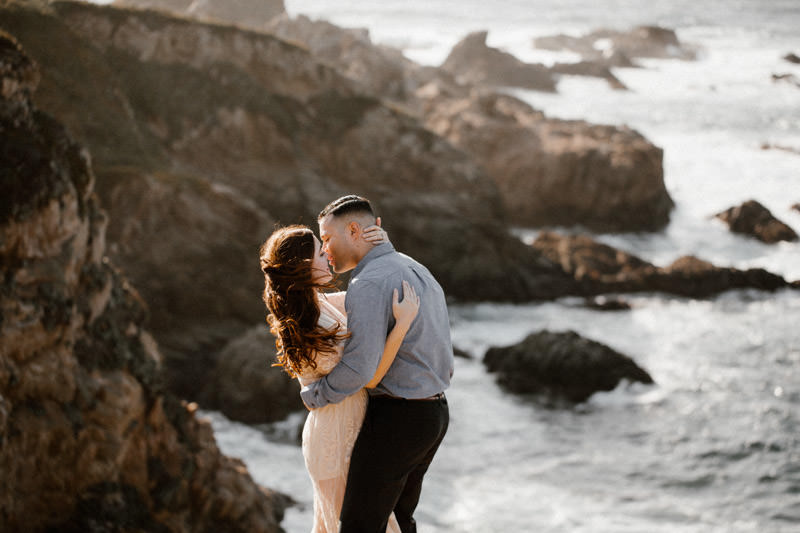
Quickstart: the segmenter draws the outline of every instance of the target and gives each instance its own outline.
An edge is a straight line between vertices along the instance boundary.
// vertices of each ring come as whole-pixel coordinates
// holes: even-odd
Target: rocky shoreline
[[[373,199],[396,247],[429,266],[453,301],[524,302],[647,291],[702,298],[737,288],[775,290],[800,286],[761,269],[740,270],[715,266],[698,258],[680,258],[664,269],[588,238],[543,231],[531,246],[511,234],[510,227],[582,226],[597,231],[658,231],[667,226],[674,203],[663,184],[663,151],[631,128],[552,119],[499,88],[513,84],[554,92],[559,76],[581,74],[615,79],[608,68],[644,57],[693,58],[693,49],[662,28],[640,28],[626,34],[601,35],[613,48],[600,58],[585,52],[584,63],[543,69],[486,46],[486,32],[465,37],[441,68],[424,67],[407,60],[399,51],[373,44],[367,32],[285,15],[282,1],[259,3],[258,14],[245,21],[236,18],[254,3],[243,0],[226,4],[180,0],[120,0],[110,7],[83,3],[10,0],[0,5],[2,100],[0,137],[8,154],[0,199],[0,248],[4,270],[0,312],[0,462],[12,485],[0,497],[0,527],[14,531],[27,516],[30,529],[89,530],[91,520],[128,520],[149,531],[278,531],[287,498],[256,485],[240,462],[220,455],[209,426],[194,417],[195,402],[247,423],[272,422],[302,408],[293,381],[270,367],[275,345],[263,323],[262,278],[256,262],[258,245],[276,224],[314,223],[319,208],[338,195],[357,192]],[[559,36],[536,44],[582,49],[595,34],[570,42]],[[596,387],[566,394],[579,402]],[[35,474],[45,459],[49,475]]]

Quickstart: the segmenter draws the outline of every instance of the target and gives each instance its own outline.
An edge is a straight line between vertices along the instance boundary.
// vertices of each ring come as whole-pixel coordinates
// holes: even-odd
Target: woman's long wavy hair
[[[307,226],[291,225],[276,230],[260,248],[260,265],[265,277],[265,287],[263,298],[268,312],[267,321],[276,339],[278,365],[292,376],[297,377],[305,367],[316,368],[314,353],[331,353],[335,351],[335,345],[348,336],[338,332],[337,326],[327,329],[318,324],[320,310],[317,295],[319,289],[335,288],[332,284],[320,284],[312,279],[312,265],[315,246],[313,233]]]

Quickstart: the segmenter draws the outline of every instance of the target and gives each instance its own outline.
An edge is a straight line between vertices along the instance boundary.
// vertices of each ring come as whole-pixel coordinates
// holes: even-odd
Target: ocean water
[[[474,359],[459,359],[449,397],[452,419],[449,433],[428,475],[417,515],[422,533],[558,532],[605,533],[712,532],[800,532],[800,292],[733,291],[704,301],[654,294],[627,296],[633,309],[614,313],[588,310],[575,299],[524,305],[475,304],[451,306],[453,343],[471,353]],[[644,68],[614,70],[630,91],[613,91],[603,81],[578,77],[562,78],[556,94],[509,90],[549,116],[633,127],[664,150],[665,182],[676,204],[671,223],[662,233],[596,235],[598,239],[662,265],[690,253],[722,266],[763,267],[792,279],[800,279],[800,243],[763,244],[731,233],[710,215],[752,198],[766,205],[775,215],[800,232],[800,213],[790,207],[800,201],[800,154],[785,150],[761,150],[764,143],[800,149],[800,86],[772,81],[772,74],[800,74],[800,67],[780,59],[789,52],[800,54],[800,3],[796,0],[738,0],[650,2],[643,0],[407,0],[403,2],[286,0],[287,10],[351,27],[369,27],[373,41],[403,48],[408,57],[424,64],[440,65],[454,44],[470,31],[489,29],[488,43],[528,61],[559,62],[570,54],[534,51],[532,37],[559,33],[582,34],[601,27],[628,29],[639,24],[659,24],[676,30],[681,40],[699,47],[698,61],[643,60]],[[624,386],[570,409],[551,409],[501,390],[479,362],[488,346],[513,344],[529,333],[543,329],[576,331],[630,355],[655,378],[655,386]],[[265,430],[235,423],[214,412],[207,412],[223,452],[243,458],[256,481],[291,495],[299,504],[289,510],[283,525],[288,533],[309,531],[312,523],[311,492],[300,449],[286,438],[302,420],[302,413]],[[536,237],[536,229],[514,228],[523,240]]]

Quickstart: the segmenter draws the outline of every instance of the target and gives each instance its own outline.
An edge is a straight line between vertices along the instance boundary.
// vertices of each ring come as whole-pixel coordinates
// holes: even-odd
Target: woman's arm
[[[375,374],[365,387],[370,388],[376,387],[384,377],[394,360],[405,336],[419,309],[419,298],[412,287],[407,281],[403,281],[403,300],[399,303],[397,288],[393,293],[392,308],[396,323],[387,337],[382,357]]]

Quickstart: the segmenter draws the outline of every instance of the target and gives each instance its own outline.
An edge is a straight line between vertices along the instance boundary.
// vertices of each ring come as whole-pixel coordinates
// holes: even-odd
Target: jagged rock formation
[[[549,120],[526,104],[512,97],[475,92],[466,98],[445,97],[431,102],[426,123],[430,129],[445,137],[480,161],[499,188],[512,222],[522,226],[559,225],[580,224],[593,229],[619,231],[635,228],[652,231],[665,227],[674,204],[663,183],[662,151],[635,131],[625,128],[592,125],[579,121]]]
[[[40,76],[34,64],[10,36],[0,31],[0,147],[0,263],[4,272],[0,287],[0,525],[0,531],[129,531],[184,532],[249,531],[279,532],[286,498],[256,486],[241,461],[224,457],[217,448],[210,425],[195,418],[194,409],[163,390],[161,356],[152,337],[142,327],[147,310],[136,291],[106,257],[105,231],[108,219],[94,193],[94,177],[87,152],[71,140],[60,123],[33,108],[29,98]]]
[[[796,232],[783,222],[774,217],[768,209],[755,200],[749,200],[738,206],[732,207],[714,216],[726,223],[732,232],[750,235],[763,242],[772,244],[782,241],[798,241],[798,236]]]
[[[487,31],[478,31],[470,34],[456,44],[440,68],[455,76],[459,82],[474,85],[484,85],[518,87],[553,92],[556,88],[556,81],[548,68],[542,65],[524,63],[509,53],[486,46]]]
[[[579,54],[586,60],[597,60],[601,61],[616,57],[628,61],[623,58],[674,58],[693,61],[698,53],[694,46],[680,42],[674,30],[657,26],[640,26],[627,32],[604,29],[597,30],[580,37],[565,35],[546,36],[535,38],[532,45],[536,48],[555,50],[568,50]]]
[[[623,380],[633,383],[653,384],[653,378],[629,357],[599,343],[583,337],[574,332],[552,332],[545,330],[530,335],[520,342],[511,346],[490,348],[483,357],[487,371],[497,373],[497,382],[512,393],[537,395],[549,400],[563,400],[576,403],[586,401],[594,392],[614,390]]]
[[[744,271],[732,268],[719,267],[692,256],[681,257],[666,267],[657,267],[633,255],[598,242],[586,236],[579,235],[567,236],[551,232],[542,232],[532,245],[551,260],[559,264],[565,272],[574,277],[580,288],[581,293],[587,295],[618,292],[656,291],[692,297],[703,298],[731,289],[752,288],[771,291],[789,287],[798,288],[796,282],[790,284],[782,277],[759,268]]]

